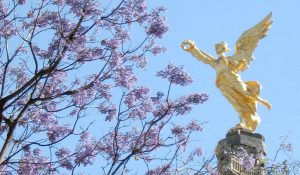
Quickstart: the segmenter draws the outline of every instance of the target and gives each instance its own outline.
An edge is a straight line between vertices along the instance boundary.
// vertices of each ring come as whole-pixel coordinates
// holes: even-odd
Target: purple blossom
[[[0,32],[0,36],[5,38],[9,38],[17,34],[17,29],[13,23],[11,21],[4,19],[5,20],[1,20],[0,27],[1,28]],[[2,10],[5,11],[5,9]]]
[[[144,68],[147,64],[147,60],[145,56],[143,55],[135,55],[133,56],[129,59],[135,62],[136,62],[137,66],[137,67],[142,68]]]
[[[146,1],[144,0],[137,0],[133,3],[135,3],[134,9],[135,8],[137,13],[143,13],[147,8]]]
[[[172,134],[173,134],[180,138],[183,137],[186,132],[185,128],[181,126],[174,126],[171,130]]]
[[[72,110],[69,114],[69,116],[76,116],[78,113],[78,109],[76,109]]]
[[[64,4],[66,0],[53,0],[56,5],[60,6]]]
[[[88,101],[94,97],[95,93],[95,91],[94,90],[90,88],[90,89],[85,90],[81,90],[74,95],[73,94],[73,98],[72,100],[74,104],[82,106],[83,105],[87,103],[88,103]]]
[[[290,143],[284,143],[283,145],[283,142],[280,146],[281,148],[289,152],[293,152],[294,150],[294,148],[292,144]]]
[[[48,160],[47,158],[40,155],[41,153],[41,151],[36,149],[34,149],[35,154],[29,149],[27,150],[26,150],[24,155],[20,161],[19,167],[17,171],[19,172],[17,173],[21,175],[34,174],[40,174],[45,169],[49,169],[51,165],[47,164]]]
[[[196,105],[198,104],[202,104],[204,102],[208,100],[208,95],[203,93],[194,93],[188,96],[187,97],[186,99],[188,103]]]
[[[142,101],[148,98],[148,95],[150,91],[149,88],[144,87],[140,87],[135,89],[127,95],[126,96],[124,103],[127,104],[128,107],[132,107],[137,101]]]
[[[207,171],[209,175],[218,175],[218,174],[217,170],[212,167],[212,166],[208,164],[208,165],[205,166],[205,170]]]
[[[201,124],[194,120],[193,120],[190,122],[189,123],[187,127],[188,130],[195,131],[203,131],[203,129],[202,124]]]
[[[7,131],[8,127],[6,125],[2,125],[0,128],[0,133],[3,133]]]
[[[35,130],[36,131],[41,131],[45,129],[47,129],[47,130],[58,124],[58,123],[57,119],[53,117],[51,113],[44,112],[38,111],[32,111],[30,116],[29,117],[30,121],[36,125]]]
[[[164,47],[160,46],[154,46],[151,51],[155,56],[166,52],[168,50]]]
[[[153,114],[155,117],[159,117],[159,118],[171,116],[174,113],[172,113],[173,111],[171,110],[171,106],[166,102],[159,104],[153,112]]]
[[[135,20],[141,24],[141,23],[145,22],[145,18],[148,16],[146,12],[147,8],[147,6],[145,0],[126,0],[123,2],[124,6],[120,7],[116,12],[116,16],[124,16],[124,21],[128,22],[128,25],[131,25],[131,21]]]
[[[46,11],[44,12],[43,12],[36,22],[37,26],[41,28],[45,27],[49,25],[58,27],[59,23],[60,25],[62,21],[60,20],[59,15],[57,12],[51,11]],[[30,27],[30,23],[25,23],[25,27]],[[62,26],[65,27],[67,26]]]
[[[201,104],[207,100],[208,98],[209,97],[205,94],[193,93],[195,94],[187,95],[189,96],[184,96],[175,101],[172,106],[177,115],[185,115],[191,111],[192,107],[191,105],[196,105]]]
[[[38,148],[37,148],[35,149],[34,149],[32,153],[33,153],[34,156],[40,156],[42,154],[42,150]]]
[[[29,79],[29,78],[26,73],[25,66],[24,64],[18,64],[20,65],[10,69],[9,72],[11,78],[14,79],[16,87],[20,87],[26,83]]]
[[[171,174],[173,173],[169,172],[170,168],[170,165],[166,164],[167,165],[163,165],[155,169],[151,170],[146,173],[146,175],[173,175]]]
[[[12,172],[9,171],[9,167],[5,165],[0,165],[1,175],[13,175]]]
[[[75,163],[80,164],[84,165],[82,166],[86,166],[94,163],[93,162],[93,161],[96,157],[96,153],[95,155],[96,149],[96,145],[92,143],[88,142],[83,143],[85,144],[79,146],[77,149],[81,151],[75,156]]]
[[[116,52],[112,52],[112,54],[110,60],[110,66],[112,69],[117,68],[117,70],[119,66],[122,66],[122,62],[124,59],[124,55],[120,53]]]
[[[76,55],[76,60],[81,61],[79,62],[90,61],[95,60],[103,57],[103,50],[99,48],[95,48],[93,49],[89,49],[83,50]]]
[[[133,74],[133,70],[132,67],[128,66],[124,66],[126,67],[121,67],[117,68],[115,72],[116,72],[114,79],[116,83],[117,86],[123,87],[127,89],[128,89],[134,85],[134,84],[137,80],[136,76]]]
[[[69,160],[71,159],[62,159],[64,160],[60,160],[59,163],[61,166],[62,167],[68,170],[72,170],[74,166],[73,165],[71,161]]]
[[[116,39],[111,39],[109,40],[103,40],[101,41],[101,45],[103,45],[113,50],[114,50],[119,47],[121,43],[120,40]]]
[[[132,118],[133,119],[145,119],[148,111],[146,109],[145,111],[143,107],[139,107],[141,108],[137,108],[131,109],[128,113],[128,117]]]
[[[151,97],[151,100],[155,103],[159,103],[162,98],[164,95],[165,94],[161,92],[157,92],[156,96],[155,97]]]
[[[150,25],[148,29],[147,30],[147,34],[150,35],[154,35],[155,37],[162,38],[164,34],[168,31],[169,27],[167,26],[165,20],[166,22],[165,18],[161,17],[156,17],[158,18],[154,18],[151,22],[150,20]]]
[[[203,149],[201,147],[197,147],[195,150],[195,154],[199,157],[203,155]]]
[[[80,136],[80,141],[85,142],[89,139],[90,135],[90,133],[86,131],[87,132],[83,132]]]
[[[62,93],[67,88],[65,84],[65,83],[67,76],[66,72],[60,71],[55,71],[50,77],[49,75],[47,86],[46,84],[44,88],[43,86],[43,90],[41,96],[44,97],[49,97],[53,95]]]
[[[101,113],[106,115],[106,119],[104,120],[108,121],[112,121],[112,118],[113,120],[116,116],[117,112],[116,106],[112,104],[106,105],[108,104],[101,104],[98,109]]]
[[[5,28],[4,26],[0,32],[0,36],[4,36],[2,37],[7,38],[15,34],[16,30],[13,29],[15,28],[11,28],[7,26],[5,26]]]
[[[72,158],[71,160],[71,157],[69,157],[71,153],[70,149],[66,148],[61,148],[55,152],[55,154],[59,160],[59,162],[61,166],[62,167],[68,169],[66,170],[70,170],[74,167],[73,166],[71,162]]]
[[[170,83],[182,86],[186,86],[192,83],[193,82],[190,75],[189,75],[184,71],[182,66],[180,66],[178,67],[171,63],[169,63],[165,70],[160,70],[162,71],[157,72],[157,76],[163,78],[163,79],[167,79],[171,82]]]
[[[146,150],[151,150],[157,147],[158,146],[160,145],[158,144],[163,144],[163,141],[159,139],[159,128],[154,128],[150,130],[149,131],[147,134],[148,135],[144,135],[144,139],[146,136],[147,140],[146,145]]]
[[[64,158],[70,155],[71,152],[69,148],[61,148],[55,152],[55,155],[60,159]]]
[[[28,18],[33,17],[34,12],[33,11],[30,11],[27,13],[27,17],[30,17]]]
[[[89,16],[93,14],[96,15],[100,15],[101,13],[101,12],[97,7],[101,6],[100,5],[100,3],[96,1],[92,0],[79,1],[77,0],[67,0],[66,3],[71,7],[70,11],[78,16],[80,16],[84,15]]]
[[[120,40],[122,40],[123,43],[125,40],[129,40],[130,38],[129,32],[126,30],[125,30],[119,26],[117,26],[115,27],[116,33],[116,38]]]
[[[253,154],[249,154],[244,148],[240,147],[237,152],[236,155],[237,153],[236,157],[238,158],[238,162],[245,168],[248,170],[252,169],[254,167],[256,160]]]
[[[148,175],[161,174],[174,174],[175,170],[173,164],[168,164],[169,157],[161,154],[166,149],[172,151],[188,143],[188,134],[194,131],[202,131],[201,125],[194,121],[184,126],[174,127],[171,131],[174,135],[167,131],[170,123],[176,115],[182,115],[191,110],[191,106],[199,104],[205,101],[205,97],[200,94],[187,95],[174,100],[164,98],[164,94],[160,92],[151,97],[150,89],[139,85],[136,73],[147,65],[147,55],[157,55],[166,51],[165,47],[156,45],[156,40],[162,37],[168,30],[165,18],[161,16],[165,9],[160,7],[149,11],[145,0],[129,0],[109,2],[97,0],[51,0],[42,4],[37,2],[28,4],[28,0],[0,1],[0,26],[1,48],[8,49],[3,51],[1,64],[0,79],[2,87],[1,114],[17,123],[12,139],[7,138],[10,127],[8,120],[3,120],[0,127],[0,135],[4,141],[11,140],[8,147],[3,149],[5,159],[12,155],[5,170],[17,174],[68,174],[72,171],[76,174],[80,174],[78,166],[87,166],[98,162],[105,172],[111,168],[117,174],[121,171],[116,164],[125,169],[123,173],[130,174],[133,157],[137,157],[155,165],[160,159],[162,166],[149,170]],[[188,75],[179,67],[169,64],[168,68],[160,72],[160,77],[167,79],[173,84],[185,86],[192,82]],[[129,156],[127,168],[120,163]],[[99,125],[99,132],[89,132]],[[122,91],[124,96],[117,94]],[[196,154],[201,154],[199,150]]]
[[[72,130],[69,127],[65,126],[54,126],[50,128],[49,129],[47,135],[49,140],[51,143],[55,142],[59,139],[67,135],[68,134],[70,134]]]
[[[105,84],[95,83],[95,89],[98,93],[100,97],[104,98],[104,99],[109,101],[111,99],[112,95],[110,92],[111,88],[112,90],[112,85],[110,84]]]
[[[281,139],[280,148],[278,149],[288,152],[293,152],[294,150],[294,148],[292,144],[288,142],[288,136],[283,137],[283,136],[279,138]]]
[[[2,16],[6,15],[8,11],[8,7],[3,4],[3,2],[0,2],[0,16]]]
[[[26,0],[18,0],[18,2],[21,6],[22,5],[26,3]]]

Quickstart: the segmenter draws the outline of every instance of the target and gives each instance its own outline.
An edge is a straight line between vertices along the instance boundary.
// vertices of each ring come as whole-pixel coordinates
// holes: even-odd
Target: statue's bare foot
[[[240,129],[244,130],[248,130],[250,132],[254,131],[253,130],[245,125],[244,123],[240,123],[238,124],[234,127],[230,129],[233,130],[240,130]]]
[[[236,125],[235,128],[246,128],[246,125],[242,123],[240,123]]]

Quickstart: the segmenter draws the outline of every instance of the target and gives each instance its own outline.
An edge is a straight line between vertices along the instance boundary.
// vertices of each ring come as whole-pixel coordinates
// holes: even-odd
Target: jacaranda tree
[[[117,0],[113,1],[79,0],[7,0],[0,2],[0,115],[0,174],[78,174],[86,172],[88,168],[95,167],[94,172],[107,175],[120,174],[175,174],[202,173],[212,171],[209,166],[210,161],[205,161],[194,169],[189,166],[194,157],[201,155],[201,148],[187,149],[192,132],[202,132],[202,124],[192,120],[186,123],[176,123],[175,118],[187,116],[193,105],[198,105],[207,100],[207,95],[199,93],[184,94],[172,96],[172,87],[188,86],[193,80],[182,68],[171,63],[164,69],[157,72],[156,76],[169,84],[165,89],[157,89],[154,82],[151,88],[143,86],[137,75],[144,72],[140,70],[147,65],[147,59],[167,50],[155,43],[169,30],[163,15],[164,7],[147,8],[146,0]]]

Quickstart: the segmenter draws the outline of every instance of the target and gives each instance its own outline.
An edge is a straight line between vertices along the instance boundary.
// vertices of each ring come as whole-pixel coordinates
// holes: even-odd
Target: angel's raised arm
[[[185,51],[189,52],[195,57],[199,60],[200,60],[205,63],[210,65],[210,66],[214,67],[216,63],[216,59],[212,56],[200,50],[195,46],[195,42],[190,40],[187,40],[183,42],[181,46]]]

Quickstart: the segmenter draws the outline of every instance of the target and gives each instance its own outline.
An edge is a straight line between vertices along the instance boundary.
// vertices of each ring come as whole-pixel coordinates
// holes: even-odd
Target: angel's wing
[[[248,68],[252,60],[253,61],[254,60],[253,53],[258,44],[260,39],[264,38],[267,34],[267,32],[270,27],[272,23],[271,16],[272,18],[272,13],[270,13],[260,22],[254,26],[243,33],[240,37],[236,43],[236,49],[235,53],[230,59],[237,63],[241,61],[243,62],[244,66],[239,66],[238,70],[236,70],[237,72],[242,71]]]

